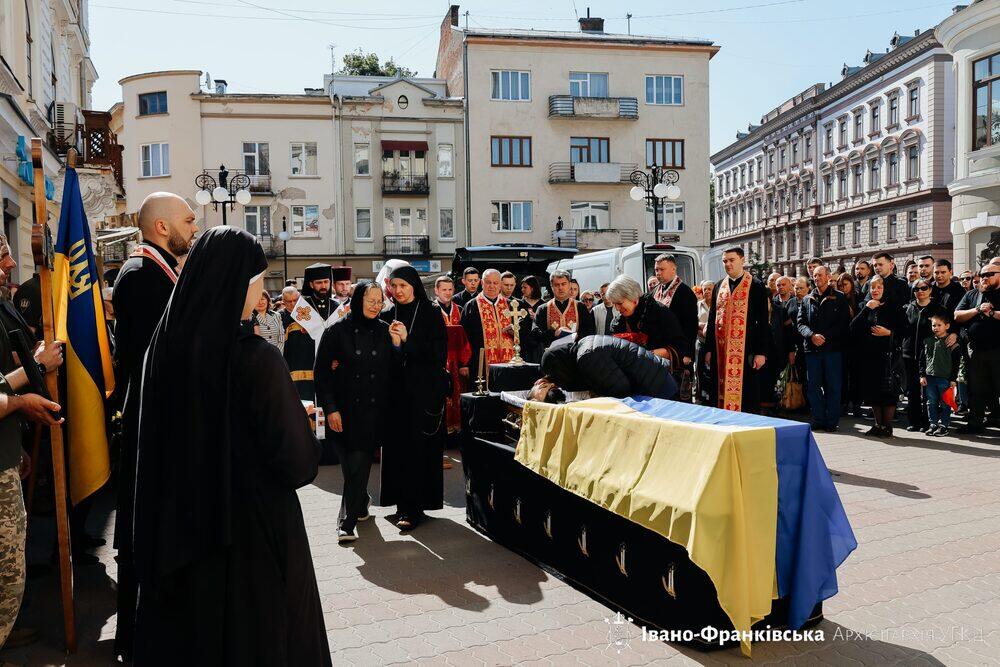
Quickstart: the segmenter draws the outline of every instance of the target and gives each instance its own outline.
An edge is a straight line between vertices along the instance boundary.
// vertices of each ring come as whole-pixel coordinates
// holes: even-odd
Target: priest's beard
[[[186,255],[190,250],[191,244],[191,240],[185,240],[175,229],[168,229],[167,250],[173,255],[178,258]]]

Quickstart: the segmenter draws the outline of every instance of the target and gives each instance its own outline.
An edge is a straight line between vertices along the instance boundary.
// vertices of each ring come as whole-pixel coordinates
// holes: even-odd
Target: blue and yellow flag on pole
[[[67,394],[62,401],[66,411],[68,435],[68,462],[71,500],[74,505],[99,489],[110,477],[110,460],[105,418],[105,400],[114,389],[113,369],[98,272],[94,255],[89,226],[84,209],[76,169],[66,167],[55,254],[55,267],[52,281],[56,339],[65,341],[66,357]]]

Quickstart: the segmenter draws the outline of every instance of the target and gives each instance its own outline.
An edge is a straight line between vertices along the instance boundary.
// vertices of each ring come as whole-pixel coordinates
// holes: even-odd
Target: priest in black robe
[[[552,344],[554,340],[575,333],[577,340],[596,333],[596,325],[593,314],[583,303],[571,297],[570,274],[562,269],[552,272],[550,282],[554,297],[536,308],[531,331],[535,341],[545,349]]]
[[[352,269],[348,266],[336,266],[331,268],[331,275],[333,287],[333,300],[336,301],[339,307],[349,306],[352,295]]]
[[[761,400],[760,372],[773,348],[769,316],[769,291],[766,286],[744,269],[744,253],[741,247],[724,250],[723,261],[727,275],[714,286],[706,332],[706,361],[709,365],[711,381],[710,386],[711,404],[721,408],[751,413],[759,413]]]
[[[136,665],[331,665],[331,660],[321,604],[297,490],[316,476],[320,450],[278,350],[243,325],[261,291],[268,262],[260,245],[248,232],[222,225],[206,231],[192,251],[149,350],[143,375],[135,514],[135,557],[140,589],[136,628]]]
[[[331,296],[333,277],[332,267],[328,264],[316,263],[305,268],[303,281],[304,286],[301,292],[303,298],[324,320],[328,319],[337,306]]]
[[[392,434],[382,451],[380,505],[397,505],[396,524],[402,531],[412,529],[423,519],[425,510],[440,509],[443,505],[443,478],[442,459],[445,436],[444,417],[445,400],[448,393],[447,364],[447,333],[440,309],[430,301],[415,269],[409,266],[401,266],[389,274],[394,305],[384,318],[391,322],[390,330],[402,334],[402,366],[395,378],[392,393],[396,402],[391,413],[384,416],[391,421]]]
[[[138,213],[138,223],[144,240],[121,267],[113,289],[112,303],[116,316],[115,368],[116,372],[116,402],[123,403],[121,447],[118,470],[114,545],[118,551],[117,604],[118,608],[115,647],[115,653],[127,660],[131,658],[137,593],[133,561],[132,515],[134,502],[141,376],[144,357],[154,332],[166,309],[177,279],[178,259],[188,253],[197,228],[193,211],[181,197],[166,193],[153,193],[144,200]]]

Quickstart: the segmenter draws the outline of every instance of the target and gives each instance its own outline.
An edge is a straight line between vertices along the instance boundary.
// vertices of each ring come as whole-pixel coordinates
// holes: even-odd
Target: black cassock
[[[136,452],[138,436],[139,390],[141,383],[143,359],[155,329],[164,313],[175,283],[163,268],[149,257],[130,257],[122,266],[115,283],[112,300],[116,316],[116,336],[115,359],[116,379],[115,402],[123,405],[121,449],[117,474],[117,489],[114,545],[118,551],[117,603],[118,607],[115,647],[117,655],[131,656],[137,589],[133,565],[132,517],[135,489]],[[154,248],[172,270],[176,270],[176,259],[166,251],[148,242],[144,244]]]
[[[443,476],[442,459],[445,439],[444,408],[447,389],[446,365],[447,359],[447,333],[440,309],[424,296],[404,305],[397,305],[385,314],[387,321],[397,319],[407,326],[408,335],[401,352],[402,363],[394,379],[392,393],[394,404],[391,415],[384,416],[392,420],[391,435],[383,449],[381,468],[380,504],[384,506],[396,504],[403,515],[413,516],[424,510],[440,509],[443,505]]]
[[[545,350],[555,339],[554,331],[548,327],[548,309],[555,307],[562,314],[569,305],[570,300],[561,302],[551,299],[536,307],[531,332],[533,339]],[[577,331],[576,340],[578,341],[587,336],[596,334],[596,323],[593,315],[582,302],[576,300],[577,316]]]
[[[316,343],[309,333],[294,320],[289,312],[285,311],[281,314],[283,326],[285,330],[285,340],[282,353],[292,380],[301,400],[311,401],[315,400],[314,367],[316,348]]]

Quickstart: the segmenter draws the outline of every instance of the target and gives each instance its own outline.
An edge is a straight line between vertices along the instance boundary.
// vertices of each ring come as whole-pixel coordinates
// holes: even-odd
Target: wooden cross
[[[528,316],[528,312],[522,309],[515,298],[510,301],[510,309],[502,313],[509,318],[512,323],[514,343],[514,356],[510,362],[513,365],[522,365],[526,362],[520,357],[520,323],[523,318]]]

